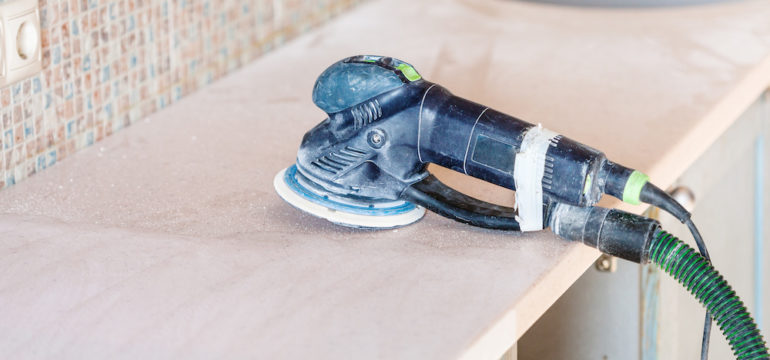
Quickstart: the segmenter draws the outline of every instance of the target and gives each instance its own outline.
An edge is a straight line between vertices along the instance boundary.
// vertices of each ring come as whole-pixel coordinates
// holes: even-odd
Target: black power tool
[[[740,358],[770,358],[755,324],[729,286],[710,265],[705,246],[687,211],[640,172],[609,161],[602,152],[553,132],[451,94],[447,89],[423,79],[410,64],[390,57],[374,56],[354,56],[335,63],[320,75],[313,89],[313,102],[329,116],[305,134],[298,152],[296,164],[278,173],[274,181],[275,189],[283,199],[299,209],[341,225],[366,228],[393,228],[413,223],[422,217],[426,208],[454,220],[485,228],[525,231],[548,228],[561,237],[582,242],[606,253],[639,263],[656,262],[684,283],[711,312],[725,310],[714,317]],[[442,183],[426,170],[429,162],[517,191],[515,207],[499,206],[467,196]],[[702,256],[663,231],[655,220],[614,209],[594,207],[604,193],[633,204],[646,203],[665,209],[691,228]],[[703,350],[706,355],[711,318],[707,316]]]
[[[611,162],[599,151],[563,136],[454,95],[439,85],[424,80],[411,65],[393,58],[374,56],[355,56],[331,65],[318,79],[313,90],[313,100],[329,117],[306,134],[299,149],[296,166],[290,168],[276,178],[276,186],[280,195],[294,206],[339,224],[358,227],[398,227],[418,220],[422,213],[416,204],[459,221],[490,228],[527,231],[543,229],[559,204],[583,207],[593,205],[606,193],[638,205],[644,192],[655,193],[657,188],[648,185],[648,177],[642,173]],[[494,205],[470,198],[444,185],[425,170],[429,162],[517,191],[518,215],[513,209]],[[333,211],[313,210],[316,205]]]

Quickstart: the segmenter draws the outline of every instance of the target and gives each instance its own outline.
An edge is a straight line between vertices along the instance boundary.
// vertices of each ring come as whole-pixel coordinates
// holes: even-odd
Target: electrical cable
[[[685,222],[693,237],[700,253],[709,263],[711,263],[711,259],[705,244],[700,233],[689,216]],[[701,360],[707,360],[710,343],[710,334],[712,326],[712,317],[708,310],[705,316],[703,334],[701,348]],[[674,201],[673,198],[670,200]]]
[[[419,204],[433,211],[458,221],[488,228],[510,230],[519,230],[518,222],[514,218],[515,210],[483,202],[458,192],[444,185],[433,176],[430,176],[419,183],[407,189],[401,196],[406,200]],[[709,252],[701,235],[691,218],[691,214],[680,204],[666,192],[649,182],[644,185],[640,194],[640,200],[644,202],[660,208],[669,213],[687,226],[692,235],[699,252],[703,259],[710,265],[711,261]],[[705,316],[700,359],[707,360],[710,343],[710,336],[713,318],[707,306],[707,312]]]
[[[640,194],[640,200],[644,202],[660,208],[669,213],[687,226],[693,237],[700,254],[710,263],[711,259],[704,241],[699,231],[691,219],[691,214],[680,204],[666,192],[649,182],[644,185]],[[710,343],[710,336],[712,321],[712,316],[707,312],[705,317],[703,335],[701,346],[701,360],[708,360],[708,351]]]
[[[516,215],[515,209],[485,202],[471,197],[449,187],[441,182],[434,175],[430,175],[421,181],[405,189],[402,195],[402,199],[424,207],[436,213],[459,222],[490,229],[520,231],[520,226],[515,217]]]

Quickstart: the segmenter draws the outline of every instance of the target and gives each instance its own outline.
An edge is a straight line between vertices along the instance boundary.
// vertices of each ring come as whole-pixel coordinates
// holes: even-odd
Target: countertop
[[[646,172],[661,187],[669,186],[721,134],[770,83],[770,2],[750,1],[693,7],[635,10],[575,8],[510,1],[445,0],[428,2],[378,0],[366,3],[192,95],[15,186],[0,193],[0,357],[115,358],[164,357],[353,358],[499,358],[599,255],[583,245],[562,241],[547,231],[524,234],[476,229],[430,214],[418,223],[398,230],[366,231],[339,227],[296,211],[273,193],[273,175],[293,162],[302,134],[325,117],[310,101],[314,78],[335,61],[354,54],[385,54],[411,62],[423,76],[463,96],[601,149],[613,160]],[[437,168],[445,181],[477,197],[511,203],[511,192]],[[641,213],[644,208],[621,205],[623,209]]]

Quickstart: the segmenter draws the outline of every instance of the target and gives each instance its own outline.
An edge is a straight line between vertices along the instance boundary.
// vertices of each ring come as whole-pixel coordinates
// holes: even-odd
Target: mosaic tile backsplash
[[[40,0],[41,34],[43,70],[39,75],[0,89],[0,189],[6,188],[56,163],[80,149],[88,146],[148,115],[173,103],[183,96],[237,68],[296,35],[327,20],[360,0]]]

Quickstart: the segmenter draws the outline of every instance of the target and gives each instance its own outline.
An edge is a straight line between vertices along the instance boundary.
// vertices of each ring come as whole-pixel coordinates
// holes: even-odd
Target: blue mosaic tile
[[[0,165],[5,176],[0,177],[0,188],[12,185],[37,172],[44,170],[81,148],[92,145],[115,131],[170,105],[201,86],[208,84],[319,22],[360,1],[358,0],[317,0],[313,1],[277,0],[157,0],[40,0],[40,7],[43,72],[38,76],[0,89]],[[275,6],[280,6],[283,14],[280,26],[266,27],[262,24],[273,23]]]

